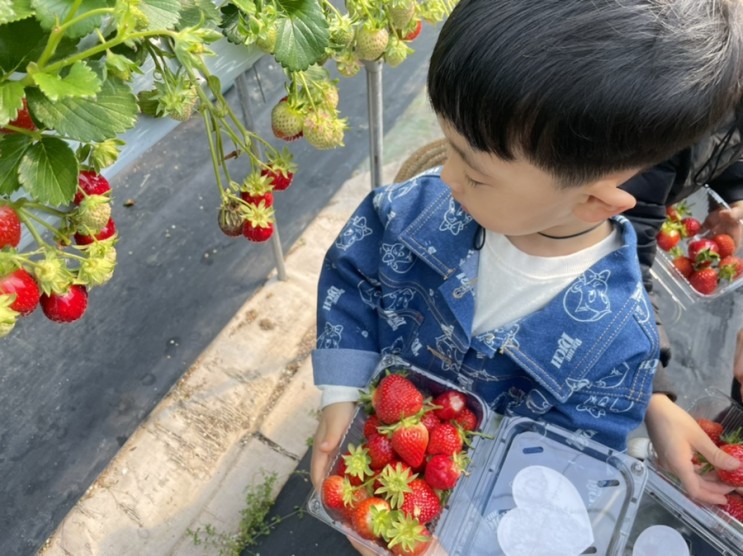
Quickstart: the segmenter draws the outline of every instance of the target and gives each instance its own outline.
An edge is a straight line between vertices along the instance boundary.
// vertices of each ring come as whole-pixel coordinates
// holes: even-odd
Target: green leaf
[[[24,188],[34,199],[46,204],[58,206],[69,203],[73,198],[76,191],[78,178],[78,162],[73,151],[65,141],[54,137],[45,137],[27,149],[19,165],[19,179]]]
[[[44,32],[36,19],[31,18],[0,26],[0,66],[2,70],[8,73],[25,66],[28,61],[37,59],[41,53],[48,37],[48,33]]]
[[[21,160],[26,151],[32,143],[33,139],[25,134],[11,134],[13,135],[0,136],[0,195],[10,195],[21,186],[18,177],[18,169]]]
[[[148,18],[148,22],[147,30],[164,29],[169,29],[173,28],[180,18],[181,2],[178,0],[142,0],[139,8],[143,14]]]
[[[31,75],[39,88],[51,101],[57,101],[63,98],[74,97],[93,97],[101,88],[102,83],[94,71],[87,66],[84,62],[76,62],[70,67],[69,72],[65,77],[44,73],[35,73]]]
[[[277,21],[277,38],[274,56],[279,63],[290,71],[297,71],[304,70],[322,58],[329,43],[329,36],[328,25],[319,3],[315,0],[279,0],[280,10],[280,15]]]
[[[214,26],[219,24],[221,18],[219,9],[215,4],[213,0],[181,0],[181,17],[177,27],[179,29],[195,26],[200,24],[202,17],[205,24]]]
[[[98,142],[113,138],[134,126],[137,119],[137,105],[136,98],[127,85],[118,79],[110,77],[103,82],[100,92],[92,99],[74,98],[66,98],[56,102],[51,101],[35,88],[30,88],[26,91],[28,103],[35,117],[47,127],[56,130],[65,137],[83,142],[93,141]]]
[[[58,20],[62,23],[67,17],[73,4],[68,0],[31,0],[31,3],[43,28],[47,30],[51,30]],[[83,19],[66,30],[66,35],[72,37],[82,37],[93,31],[97,28],[101,26],[103,19],[103,14],[89,17]],[[79,16],[91,10],[109,7],[113,7],[113,0],[81,0],[80,5],[74,16]]]
[[[2,25],[24,19],[34,15],[33,9],[30,4],[30,0],[0,0],[0,25]]]
[[[18,110],[23,106],[24,88],[19,82],[11,81],[0,83],[0,126],[4,125],[17,117]]]
[[[221,8],[222,16],[222,21],[220,27],[228,41],[235,44],[244,45],[249,33],[243,14],[235,7],[231,4],[227,4]]]

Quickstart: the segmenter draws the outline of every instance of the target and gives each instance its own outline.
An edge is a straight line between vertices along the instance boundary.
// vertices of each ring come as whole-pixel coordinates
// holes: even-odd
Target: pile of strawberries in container
[[[743,259],[735,255],[736,247],[734,240],[730,235],[722,233],[716,234],[703,234],[703,225],[699,220],[690,215],[686,203],[682,202],[667,208],[665,220],[656,238],[658,247],[667,253],[676,269],[696,291],[704,295],[709,295],[715,292],[721,284],[737,281],[743,274]]]
[[[432,398],[402,374],[385,374],[364,400],[368,416],[364,422],[363,436],[356,445],[349,444],[322,485],[322,502],[331,516],[348,526],[361,537],[377,543],[381,549],[408,556],[421,554],[427,550],[431,541],[431,530],[449,495],[467,466],[468,458],[465,452],[472,436],[477,434],[478,418],[469,406],[466,395],[454,389],[447,390]]]

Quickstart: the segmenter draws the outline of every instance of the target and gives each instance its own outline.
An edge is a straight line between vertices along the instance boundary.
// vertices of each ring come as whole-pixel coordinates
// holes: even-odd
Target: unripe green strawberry
[[[10,307],[14,300],[16,294],[0,294],[0,337],[4,337],[10,333],[14,327],[20,313],[14,310]]]
[[[395,28],[400,30],[404,29],[411,20],[415,14],[416,6],[416,2],[412,0],[393,0],[387,8],[389,18],[391,25]]]
[[[329,30],[331,43],[336,46],[341,48],[349,46],[353,40],[354,36],[353,24],[351,18],[347,15],[343,15],[332,19]]]
[[[70,271],[68,270],[64,260],[51,249],[46,251],[44,258],[38,262],[33,268],[33,272],[40,289],[44,294],[59,293],[65,292],[73,281],[73,277]]]
[[[401,64],[413,51],[406,43],[395,36],[391,36],[388,46],[384,54],[385,62],[391,67],[395,67]]]
[[[356,55],[349,51],[345,51],[336,57],[336,61],[338,72],[345,77],[352,77],[359,73],[362,67],[362,64]]]
[[[389,33],[386,28],[376,29],[366,25],[357,30],[356,41],[356,52],[360,59],[370,61],[376,60],[382,56],[386,48],[389,41]]]
[[[274,21],[265,26],[263,30],[258,35],[256,41],[257,46],[269,54],[273,54],[276,46],[278,32]]]
[[[304,123],[304,136],[308,143],[320,150],[332,149],[343,145],[343,137],[346,127],[346,120],[337,118],[336,116],[322,110],[318,110],[309,113]]]
[[[271,124],[272,130],[275,136],[286,141],[292,141],[301,137],[303,133],[303,128],[304,116],[300,110],[289,103],[286,96],[276,104],[272,110],[271,117]]]
[[[90,235],[94,235],[101,231],[107,224],[111,217],[111,210],[110,201],[107,196],[99,195],[89,195],[81,201],[77,210],[77,229],[79,233]]]
[[[100,286],[106,283],[112,278],[115,267],[115,263],[105,256],[100,257],[94,252],[88,252],[88,258],[81,263],[78,272],[78,280],[89,287]]]

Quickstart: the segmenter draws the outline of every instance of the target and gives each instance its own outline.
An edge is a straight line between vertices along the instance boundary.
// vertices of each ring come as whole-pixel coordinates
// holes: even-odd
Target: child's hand
[[[322,483],[330,463],[330,457],[337,448],[354,415],[356,404],[352,402],[341,402],[328,405],[323,409],[315,435],[313,443],[310,474],[313,485],[320,492]]]
[[[738,468],[739,462],[718,448],[696,422],[693,417],[663,394],[654,394],[651,399],[646,416],[646,424],[654,448],[658,455],[660,464],[679,478],[689,497],[701,503],[716,504],[726,504],[725,494],[734,489],[716,480],[716,474],[701,475],[696,472],[692,463],[693,453],[698,452],[714,466],[730,470]]]

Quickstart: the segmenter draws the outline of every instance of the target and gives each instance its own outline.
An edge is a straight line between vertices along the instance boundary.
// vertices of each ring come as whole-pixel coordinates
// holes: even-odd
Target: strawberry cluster
[[[66,211],[54,209],[23,197],[13,202],[0,200],[0,337],[7,335],[14,327],[18,318],[29,315],[40,305],[44,315],[54,322],[69,323],[82,317],[87,307],[89,289],[106,283],[112,278],[116,262],[115,244],[117,240],[116,226],[111,214],[109,182],[101,175],[91,170],[82,170],[78,176],[78,187],[70,209]],[[25,253],[17,251],[25,227],[38,245],[38,249]],[[38,224],[54,231],[53,244],[48,243],[37,230]],[[36,213],[43,212],[60,220],[59,228],[54,228]]]
[[[362,537],[376,542],[393,553],[410,556],[424,553],[431,541],[431,528],[452,490],[468,464],[465,450],[479,423],[464,394],[456,390],[448,390],[433,398],[429,397],[402,373],[393,372],[385,375],[366,397],[368,416],[364,423],[363,438],[357,445],[348,444],[333,473],[326,478],[322,487],[322,499],[326,508],[334,517],[349,526]]]
[[[658,246],[669,255],[676,271],[698,292],[704,295],[709,295],[715,292],[721,283],[729,283],[739,279],[743,273],[743,259],[735,255],[736,247],[733,237],[724,233],[702,236],[703,225],[700,221],[689,215],[689,209],[684,201],[667,208],[665,221],[656,237]]]
[[[711,419],[697,418],[697,422],[700,427],[721,450],[743,462],[743,427],[739,427],[733,430],[726,431],[722,423]],[[701,473],[706,474],[714,471],[721,482],[739,489],[743,486],[743,465],[732,471],[721,469],[716,469],[699,454],[694,455],[692,462],[699,467]],[[743,495],[734,491],[727,494],[727,503],[718,508],[743,524]]]

